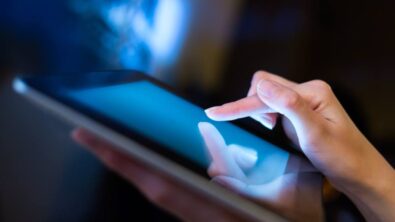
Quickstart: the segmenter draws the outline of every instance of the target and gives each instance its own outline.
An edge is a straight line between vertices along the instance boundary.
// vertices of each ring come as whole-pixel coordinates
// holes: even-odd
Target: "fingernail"
[[[220,106],[214,106],[216,107],[212,107],[210,108],[205,110],[206,115],[210,117],[210,115],[214,113],[219,107]]]
[[[260,96],[266,97],[270,98],[271,96],[272,98],[273,90],[278,87],[277,86],[276,84],[270,81],[265,80],[262,80],[258,83],[257,87],[257,91]]]
[[[212,112],[218,109],[220,107],[218,106],[214,106],[216,107],[212,107],[205,110],[206,114],[208,112]]]

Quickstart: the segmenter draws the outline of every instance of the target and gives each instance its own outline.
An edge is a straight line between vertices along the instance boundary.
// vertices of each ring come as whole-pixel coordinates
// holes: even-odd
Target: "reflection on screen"
[[[198,128],[198,122],[208,122],[213,124],[223,136],[227,144],[235,144],[252,149],[256,152],[258,158],[254,168],[246,172],[249,178],[258,183],[269,181],[283,174],[285,170],[289,156],[287,152],[229,123],[223,122],[214,122],[207,118],[202,109],[178,97],[148,81],[139,81],[120,85],[69,91],[66,96],[71,99],[88,107],[122,124],[152,140],[164,145],[165,149],[170,149],[178,153],[184,157],[206,169],[209,165],[211,160],[206,149],[206,147]]]

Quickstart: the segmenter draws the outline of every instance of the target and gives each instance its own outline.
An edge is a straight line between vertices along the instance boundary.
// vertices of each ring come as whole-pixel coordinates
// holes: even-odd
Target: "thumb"
[[[314,111],[309,107],[307,103],[297,92],[292,89],[273,81],[261,80],[257,86],[257,93],[260,99],[272,109],[288,118],[291,122],[295,129],[300,143],[303,144],[305,139],[307,139],[306,135],[317,135],[311,133],[315,130],[319,129],[320,123],[320,119]]]

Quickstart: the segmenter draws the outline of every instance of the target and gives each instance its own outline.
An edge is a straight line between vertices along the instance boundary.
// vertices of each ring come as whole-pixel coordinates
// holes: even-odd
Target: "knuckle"
[[[314,80],[311,82],[317,86],[317,87],[322,89],[325,90],[331,90],[331,89],[330,85],[326,82],[322,80],[316,79],[318,80]]]
[[[251,81],[251,85],[252,85],[256,82],[261,79],[262,74],[261,71],[258,71],[254,73],[252,78]]]
[[[255,72],[253,76],[253,79],[261,77],[263,74],[264,76],[264,71],[260,70],[259,70]]]
[[[311,81],[311,84],[318,90],[323,93],[327,93],[332,92],[331,86],[326,82],[322,80],[315,80]]]
[[[330,85],[326,82],[322,80],[313,80],[309,82],[308,83],[308,84],[311,90],[313,90],[315,97],[319,98],[321,100],[331,100],[334,96],[333,92]]]
[[[284,94],[283,100],[282,102],[284,107],[291,109],[293,109],[299,106],[301,102],[301,100],[299,96],[296,92],[288,92],[285,96]]]
[[[255,72],[253,76],[251,84],[252,83],[253,83],[259,80],[267,78],[268,74],[269,76],[268,72],[262,70],[258,70],[260,71]]]

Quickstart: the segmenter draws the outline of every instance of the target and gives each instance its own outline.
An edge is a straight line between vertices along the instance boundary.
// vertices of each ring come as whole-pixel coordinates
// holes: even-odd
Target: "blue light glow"
[[[130,17],[128,15],[130,12],[129,8],[127,4],[115,4],[109,8],[107,12],[107,17],[109,22],[112,27],[116,29],[121,27],[125,25],[125,21]]]
[[[229,123],[223,122],[214,122],[207,117],[202,109],[146,81],[142,81],[120,85],[74,91],[70,91],[67,96],[72,99],[87,106],[117,122],[122,124],[165,146],[166,148],[174,151],[205,168],[209,167],[210,161],[206,148],[198,127],[199,122],[208,122],[215,126],[222,135],[227,144],[238,144],[236,149],[245,149],[242,147],[249,147],[245,151],[247,155],[239,161],[247,167],[254,167],[247,172],[249,179],[255,183],[261,183],[269,181],[283,174],[285,171],[289,156],[287,152]]]
[[[167,60],[172,63],[178,53],[180,45],[179,45],[183,32],[184,27],[183,23],[186,19],[185,4],[183,0],[162,0],[158,2],[158,3],[154,20],[154,26],[150,36],[149,43],[154,53],[159,59],[163,60]]]
[[[103,12],[106,22],[117,35],[104,36],[103,40],[108,47],[119,48],[119,60],[124,67],[138,69],[148,72],[157,67],[170,67],[180,55],[180,50],[183,44],[188,18],[188,1],[178,0],[159,0],[161,1],[142,2],[138,3],[120,2],[110,4],[103,8]],[[115,38],[117,41],[111,40]]]
[[[19,93],[23,93],[27,91],[27,87],[26,87],[25,83],[18,79],[14,79],[16,80],[13,80],[13,87],[15,91]]]

